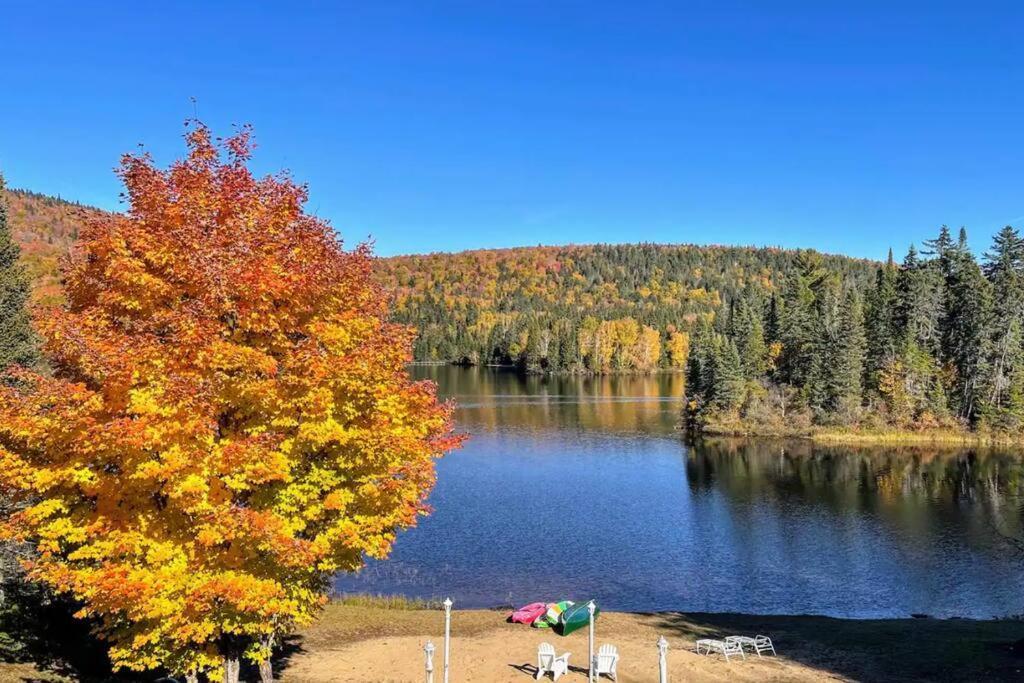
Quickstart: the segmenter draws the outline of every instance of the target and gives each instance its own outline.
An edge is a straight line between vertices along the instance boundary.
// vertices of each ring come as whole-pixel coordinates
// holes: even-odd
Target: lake
[[[606,609],[641,611],[668,610],[778,614],[819,614],[855,618],[905,617],[911,614],[981,618],[1024,613],[1024,555],[1005,536],[1022,534],[1024,464],[1016,453],[993,450],[822,446],[800,441],[748,440],[687,444],[678,429],[683,384],[680,375],[541,378],[491,368],[413,367],[415,376],[437,381],[440,395],[457,400],[457,428],[471,436],[463,448],[438,462],[438,483],[430,498],[433,514],[399,536],[389,560],[369,563],[359,575],[336,578],[337,591],[395,594],[428,598],[451,596],[463,608],[594,597]]]

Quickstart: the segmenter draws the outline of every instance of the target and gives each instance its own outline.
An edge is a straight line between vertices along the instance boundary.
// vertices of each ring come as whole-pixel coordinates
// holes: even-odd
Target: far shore
[[[945,429],[908,430],[894,428],[890,430],[814,427],[810,429],[790,430],[760,429],[703,429],[699,435],[706,438],[755,438],[786,440],[804,440],[822,444],[878,446],[886,445],[895,446],[978,447],[1011,447],[1024,445],[1024,435],[1015,436],[1002,433],[974,432],[965,430]]]
[[[732,614],[603,612],[596,621],[596,644],[613,643],[620,653],[619,682],[658,681],[658,638],[665,637],[669,644],[668,657],[669,680],[702,682],[749,681],[1009,681],[1024,678],[1024,621],[912,618],[876,620],[839,619],[819,616],[765,616]],[[442,610],[411,601],[367,598],[331,602],[318,623],[287,639],[274,666],[278,680],[317,683],[332,681],[363,682],[419,682],[425,680],[423,647],[429,639],[436,647],[434,681],[442,681],[444,617]],[[451,681],[485,681],[497,683],[531,683],[535,670],[537,646],[550,641],[560,652],[570,652],[571,672],[560,680],[569,683],[586,681],[587,629],[563,638],[551,632],[505,622],[505,610],[456,610],[452,612]],[[696,639],[763,633],[773,638],[779,656],[759,659],[756,655],[726,663],[720,656],[702,656],[693,652]],[[30,680],[56,682],[73,678],[37,670],[29,664],[0,664],[0,683]],[[259,680],[254,670],[243,672],[243,681]]]
[[[1017,434],[1004,432],[978,431],[951,427],[912,429],[896,427],[872,427],[792,426],[728,420],[721,422],[712,422],[693,432],[695,436],[713,438],[758,438],[804,440],[825,444],[848,445],[889,445],[893,446],[908,445],[950,447],[1011,447],[1024,445],[1024,432]],[[635,377],[676,374],[684,372],[680,369],[662,368],[646,371],[617,371],[605,373],[594,373],[589,371],[569,372],[527,371],[514,365],[492,364],[475,365],[454,363],[449,361],[413,361],[410,366],[430,367],[442,366],[494,370],[517,373],[525,377],[570,378]],[[679,426],[681,431],[685,431],[684,416],[680,413]]]

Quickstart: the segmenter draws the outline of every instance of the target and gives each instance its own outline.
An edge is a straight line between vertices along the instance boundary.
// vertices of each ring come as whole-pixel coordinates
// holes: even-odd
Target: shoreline
[[[621,681],[657,681],[657,640],[667,639],[669,679],[709,683],[723,681],[770,681],[785,682],[946,680],[955,681],[1009,681],[1024,678],[1024,619],[922,618],[856,619],[811,615],[765,615],[668,611],[650,612],[602,611],[595,623],[595,647],[611,642],[620,652],[619,675]],[[436,645],[435,678],[440,675],[445,613],[433,601],[354,595],[332,600],[314,624],[285,639],[274,661],[277,680],[316,683],[341,680],[353,682],[423,681],[423,649],[428,640]],[[506,622],[507,609],[453,609],[451,620],[452,680],[484,680],[496,683],[530,683],[538,645],[549,641],[561,652],[572,653],[567,683],[586,681],[587,632],[585,628],[563,638],[550,631]],[[770,635],[779,656],[760,659],[749,653],[746,659],[726,663],[720,656],[703,656],[693,652],[696,639],[733,635]],[[75,679],[73,672],[43,669],[24,663],[0,663],[0,683],[30,680],[61,683]],[[254,671],[245,671],[242,680],[259,680]]]
[[[1024,433],[1018,434],[985,431],[977,432],[955,427],[934,427],[917,430],[896,427],[859,429],[850,427],[804,426],[789,429],[730,420],[698,427],[688,426],[686,415],[680,412],[678,429],[685,434],[698,438],[722,438],[800,440],[819,444],[852,445],[932,446],[939,447],[987,447],[991,448],[1024,446]],[[661,368],[646,371],[626,370],[599,373],[591,371],[568,371],[526,370],[514,365],[486,364],[464,364],[447,361],[413,361],[409,367],[447,367],[482,370],[514,374],[524,378],[534,377],[543,378],[588,379],[620,377],[632,378],[682,374],[683,369]],[[669,397],[683,402],[686,396]]]
[[[768,439],[805,441],[821,445],[914,446],[1006,448],[1024,446],[1024,435],[1013,437],[1007,435],[951,430],[926,430],[918,431],[895,429],[888,431],[861,431],[846,429],[831,429],[827,428],[786,432],[767,430],[740,431],[723,429],[706,428],[693,435],[707,439]]]

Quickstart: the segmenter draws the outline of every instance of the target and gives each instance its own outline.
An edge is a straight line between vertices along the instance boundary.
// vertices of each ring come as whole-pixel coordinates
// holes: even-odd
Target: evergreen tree
[[[967,247],[963,233],[958,246],[946,254],[947,263],[943,266],[947,269],[945,314],[942,326],[942,348],[944,358],[956,371],[949,394],[956,415],[973,423],[976,419],[985,396],[985,382],[989,358],[992,306],[991,286]]]
[[[848,417],[860,407],[862,400],[862,379],[867,345],[865,335],[863,308],[859,297],[852,291],[847,293],[842,306],[834,355],[835,361],[832,365],[830,375],[830,407],[832,411]]]
[[[942,224],[938,237],[934,239],[924,241],[925,249],[924,254],[928,256],[933,256],[940,260],[945,259],[954,246],[948,226]]]
[[[769,344],[779,341],[779,319],[778,300],[776,295],[773,291],[770,298],[766,313],[764,326],[766,342]]]
[[[815,336],[815,323],[814,308],[815,298],[813,289],[818,273],[807,269],[803,269],[787,278],[783,296],[783,306],[780,314],[779,333],[782,349],[779,361],[779,377],[781,381],[797,386],[804,386],[811,369]]]
[[[743,369],[739,353],[734,342],[726,338],[720,338],[716,344],[716,350],[713,363],[714,369],[713,386],[711,394],[711,402],[717,409],[730,410],[738,408],[743,401],[745,386],[743,374]]]
[[[694,334],[691,353],[688,357],[686,375],[686,389],[688,397],[692,400],[706,401],[714,381],[714,334],[710,325],[706,322],[701,322],[697,327]]]
[[[898,300],[896,280],[897,276],[891,257],[886,264],[877,270],[874,287],[868,292],[865,318],[866,350],[865,371],[868,388],[874,389],[879,386],[880,373],[896,356],[896,343],[897,338],[896,319]]]
[[[30,291],[30,285],[27,275],[19,262],[20,250],[13,238],[8,221],[7,208],[4,196],[4,181],[0,175],[0,372],[11,365],[30,366],[37,362],[38,356],[35,336],[31,326],[28,312],[26,306]]]
[[[739,353],[744,377],[749,380],[759,380],[767,370],[768,356],[768,348],[765,338],[762,317],[745,299],[741,299],[733,313],[733,320],[731,336]]]
[[[816,289],[813,310],[813,321],[814,335],[809,364],[810,369],[803,387],[803,393],[809,405],[821,411],[832,412],[834,405],[834,391],[832,385],[832,378],[838,341],[839,313],[839,283],[835,277],[831,276],[819,281]]]
[[[916,249],[911,245],[897,276],[898,303],[896,309],[895,333],[901,337],[904,342],[913,342],[924,350],[937,355],[939,343],[939,327],[942,316],[943,290],[943,279],[935,264],[919,260]]]
[[[1003,413],[999,420],[1004,423],[1008,417],[1015,421],[1021,417],[1019,399],[1022,389],[1018,383],[1024,372],[1022,355],[1021,322],[1024,311],[1024,280],[1021,273],[1024,262],[1024,243],[1016,230],[1008,225],[995,236],[991,250],[985,254],[984,272],[992,285],[993,301],[986,398],[988,410],[995,414]]]

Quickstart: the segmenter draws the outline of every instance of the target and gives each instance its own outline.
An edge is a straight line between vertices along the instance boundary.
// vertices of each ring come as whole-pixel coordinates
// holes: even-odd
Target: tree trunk
[[[240,661],[237,655],[229,655],[224,657],[224,670],[223,683],[239,683],[240,667]]]
[[[193,672],[186,674],[185,679],[186,683],[199,683],[199,677],[197,672]]]
[[[274,681],[272,663],[269,655],[266,659],[262,659],[259,663],[259,672],[261,683],[272,683]]]
[[[265,651],[266,657],[260,660],[258,667],[261,683],[273,683],[273,670],[271,658],[272,658],[275,639],[274,634],[266,635],[261,643]]]

